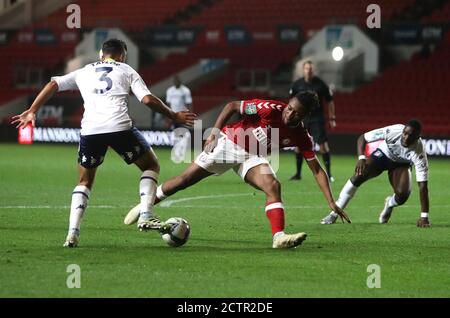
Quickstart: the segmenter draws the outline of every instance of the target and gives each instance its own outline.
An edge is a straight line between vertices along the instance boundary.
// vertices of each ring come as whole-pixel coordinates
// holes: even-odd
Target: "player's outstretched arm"
[[[205,142],[204,149],[205,152],[211,152],[214,148],[217,143],[217,136],[220,131],[225,125],[232,116],[234,114],[239,112],[240,106],[240,101],[234,101],[227,104],[219,115],[216,121],[213,129],[210,135]]]
[[[141,102],[153,110],[157,112],[161,113],[172,120],[177,123],[182,124],[189,126],[193,126],[194,121],[197,117],[197,115],[188,111],[174,112],[165,104],[157,97],[151,94],[144,96]]]
[[[219,115],[215,123],[214,128],[221,130],[225,125],[234,113],[238,113],[240,108],[240,102],[238,101],[234,101],[225,105],[225,106],[222,111]]]
[[[329,207],[341,217],[341,219],[351,223],[351,221],[347,214],[340,208],[337,205],[334,200],[330,186],[328,177],[326,173],[316,158],[312,160],[307,161],[308,165],[312,172],[315,178],[329,205]]]
[[[35,121],[36,113],[58,90],[58,84],[52,80],[44,87],[35,99],[30,108],[23,112],[22,114],[14,116],[12,118],[11,124],[16,125],[16,128],[23,128],[27,126],[31,121],[33,126],[35,126]]]
[[[431,226],[429,219],[428,212],[429,214],[429,199],[427,181],[422,181],[424,182],[418,182],[420,196],[421,210],[421,216],[418,220],[417,222],[417,226],[422,228]]]

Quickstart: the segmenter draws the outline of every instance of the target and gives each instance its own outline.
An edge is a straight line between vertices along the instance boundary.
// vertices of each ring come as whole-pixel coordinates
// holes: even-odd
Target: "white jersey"
[[[408,148],[402,146],[401,141],[402,134],[405,127],[405,125],[397,124],[373,130],[364,134],[364,138],[368,143],[379,140],[383,140],[378,147],[388,158],[395,162],[404,163],[413,163],[416,171],[416,182],[428,181],[428,165],[427,156],[421,139],[420,138]]]
[[[89,64],[82,68],[63,76],[51,77],[58,85],[60,91],[79,89],[84,101],[84,114],[81,123],[81,135],[89,135],[116,132],[131,129],[132,125],[132,121],[128,113],[128,95],[131,90],[140,102],[144,96],[151,94],[141,77],[133,68],[126,64],[117,62],[111,60],[109,61],[101,61]]]
[[[174,86],[172,86],[167,90],[166,95],[166,101],[174,112],[186,111],[187,109],[186,105],[192,104],[192,101],[191,92],[188,87],[184,86],[185,85],[180,85],[179,89]]]

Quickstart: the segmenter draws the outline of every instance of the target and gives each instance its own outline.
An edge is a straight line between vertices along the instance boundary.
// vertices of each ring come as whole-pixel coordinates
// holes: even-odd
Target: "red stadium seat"
[[[402,123],[412,118],[419,118],[424,123],[424,134],[430,136],[450,136],[450,127],[448,119],[450,115],[448,88],[450,81],[450,65],[447,60],[450,55],[450,43],[445,42],[427,59],[418,57],[386,69],[378,78],[371,83],[363,85],[353,93],[336,93],[335,98],[338,123],[336,131],[344,133],[360,133],[374,128],[391,124],[395,122]]]

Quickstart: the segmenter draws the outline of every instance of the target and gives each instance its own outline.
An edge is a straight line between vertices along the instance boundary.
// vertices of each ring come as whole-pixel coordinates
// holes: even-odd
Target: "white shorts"
[[[209,172],[220,175],[232,168],[244,181],[247,173],[251,168],[264,164],[268,165],[269,168],[267,173],[276,176],[267,158],[249,153],[244,149],[233,142],[224,135],[221,135],[215,148],[209,153],[203,152],[196,158],[194,162],[201,167]]]

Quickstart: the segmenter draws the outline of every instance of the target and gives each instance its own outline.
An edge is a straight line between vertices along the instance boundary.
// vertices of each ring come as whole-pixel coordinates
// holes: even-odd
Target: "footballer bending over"
[[[302,119],[312,111],[318,104],[318,99],[315,93],[309,91],[299,93],[289,100],[288,104],[278,101],[257,99],[231,102],[226,105],[217,119],[212,133],[207,139],[204,146],[204,150],[182,174],[166,181],[157,188],[155,204],[174,194],[195,184],[201,180],[212,175],[220,175],[232,168],[246,183],[264,192],[266,196],[265,211],[271,226],[273,241],[272,248],[289,248],[297,246],[307,237],[305,233],[288,234],[284,232],[285,226],[284,209],[281,192],[281,186],[266,156],[273,150],[282,147],[297,146],[305,158],[330,208],[335,211],[344,219],[350,222],[349,218],[341,208],[336,205],[330,188],[328,176],[321,166],[314,153],[312,140],[303,125]],[[133,224],[139,218],[139,205],[131,210],[125,219],[126,224]],[[234,113],[240,113],[244,118],[233,124],[225,125]],[[280,138],[271,138],[276,135]]]
[[[388,222],[392,214],[394,208],[403,204],[408,200],[411,190],[411,167],[413,163],[416,171],[416,178],[419,188],[421,208],[421,214],[417,222],[417,227],[429,227],[430,224],[428,215],[429,211],[428,180],[428,165],[427,156],[420,136],[422,127],[420,123],[416,120],[411,120],[406,125],[400,124],[393,125],[373,130],[360,136],[357,143],[357,147],[359,158],[355,170],[354,176],[350,178],[344,186],[336,203],[341,208],[345,208],[360,186],[362,184],[368,180],[378,176],[384,171],[388,171],[389,181],[394,191],[394,194],[386,198],[384,207],[379,216],[379,223],[383,224]],[[381,140],[381,142],[376,150],[367,158],[364,154],[366,144],[377,140]],[[322,224],[331,224],[336,221],[338,214],[331,210],[330,214],[321,221]]]

